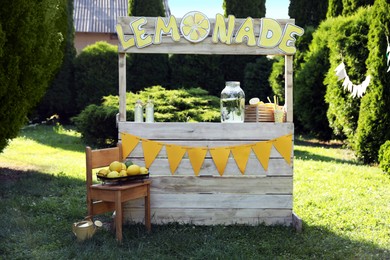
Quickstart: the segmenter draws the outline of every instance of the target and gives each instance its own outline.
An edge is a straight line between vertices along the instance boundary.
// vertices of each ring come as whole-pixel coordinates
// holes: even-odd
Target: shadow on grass
[[[0,168],[0,227],[0,254],[6,259],[24,259],[33,257],[37,259],[147,259],[257,259],[265,258],[270,259],[278,258],[287,259],[386,259],[390,253],[370,242],[360,242],[354,241],[345,236],[338,235],[322,227],[304,225],[303,233],[296,233],[291,227],[257,225],[257,226],[234,225],[230,226],[199,226],[174,223],[163,225],[153,225],[152,231],[149,235],[142,224],[126,224],[123,230],[124,239],[122,244],[117,244],[113,232],[101,228],[93,238],[82,243],[77,242],[71,231],[71,224],[80,220],[86,215],[85,194],[85,182],[59,174],[50,175],[32,171],[17,171],[7,168]]]
[[[28,126],[22,129],[20,133],[19,132],[19,137],[24,137],[35,141],[41,144],[65,150],[80,152],[85,152],[85,145],[82,140],[81,137],[73,135],[68,134],[65,132],[73,130],[71,127],[67,126],[34,125],[32,126]]]
[[[341,159],[334,157],[326,156],[313,153],[306,151],[301,150],[295,146],[294,151],[294,157],[297,159],[304,160],[308,160],[324,162],[329,162],[342,164],[357,165],[361,165],[363,164],[357,161],[358,160],[350,159]],[[298,139],[294,141],[295,145],[303,146],[308,147],[316,147],[328,149],[339,149],[343,148],[343,144],[341,143],[318,142],[318,141]]]

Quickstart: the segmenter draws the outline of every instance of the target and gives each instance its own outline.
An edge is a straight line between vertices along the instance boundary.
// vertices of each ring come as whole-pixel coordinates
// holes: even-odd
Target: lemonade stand
[[[260,223],[301,226],[300,220],[293,212],[293,151],[294,135],[293,112],[293,55],[296,50],[294,45],[295,37],[303,34],[303,29],[295,25],[293,19],[279,20],[267,18],[255,18],[237,19],[230,14],[227,18],[218,13],[213,20],[194,10],[181,18],[169,17],[119,17],[116,28],[120,42],[118,50],[119,54],[119,90],[120,102],[118,122],[119,139],[123,147],[123,155],[139,165],[144,165],[149,168],[151,183],[151,214],[153,223],[163,223],[174,222],[204,225],[241,223],[252,225]],[[185,123],[171,122],[139,123],[126,121],[126,53],[157,53],[180,54],[281,55],[285,55],[285,91],[286,123],[267,122],[223,123]],[[143,222],[143,199],[127,202],[124,211],[125,218],[137,222]]]

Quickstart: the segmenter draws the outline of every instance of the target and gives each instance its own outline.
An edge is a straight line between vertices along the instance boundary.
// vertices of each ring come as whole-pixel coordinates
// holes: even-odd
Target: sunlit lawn
[[[303,219],[304,229],[303,233],[297,233],[289,227],[245,226],[198,226],[175,223],[167,225],[153,225],[153,230],[151,234],[146,233],[143,225],[137,224],[127,225],[124,229],[124,241],[122,245],[117,244],[114,236],[110,231],[103,229],[89,241],[78,243],[71,231],[71,224],[83,218],[86,212],[85,197],[85,162],[84,147],[77,132],[60,127],[44,126],[24,129],[18,138],[14,139],[0,156],[0,259],[102,259],[241,259],[310,259],[314,258],[329,259],[390,259],[390,176],[384,174],[376,167],[363,166],[356,163],[351,152],[337,145],[321,145],[304,140],[296,141],[295,146],[294,177],[294,212]],[[103,220],[109,220],[110,216],[102,216]]]

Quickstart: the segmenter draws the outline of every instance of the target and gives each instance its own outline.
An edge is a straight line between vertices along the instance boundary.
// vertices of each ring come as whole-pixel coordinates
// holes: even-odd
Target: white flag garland
[[[344,89],[350,92],[351,92],[351,96],[355,98],[358,97],[362,97],[371,81],[371,76],[367,75],[365,79],[362,83],[357,85],[353,84],[348,75],[345,68],[345,65],[342,61],[342,63],[338,65],[336,69],[334,70],[337,77],[338,77],[338,81],[343,80],[344,80],[342,85]]]
[[[387,64],[388,68],[387,71],[388,73],[390,70],[390,44],[388,39],[388,35],[387,37],[386,35],[387,45],[388,43],[386,53]]]

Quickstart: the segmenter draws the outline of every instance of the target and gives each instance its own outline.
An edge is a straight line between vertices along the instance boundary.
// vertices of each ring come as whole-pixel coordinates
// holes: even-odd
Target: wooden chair
[[[114,148],[99,149],[93,150],[89,147],[86,147],[86,173],[87,195],[87,202],[88,214],[91,218],[95,215],[115,211],[115,219],[116,239],[120,242],[122,241],[123,203],[130,200],[145,197],[145,224],[148,231],[151,232],[150,203],[150,180],[146,180],[139,182],[115,184],[93,184],[93,169],[108,166],[113,161],[123,161],[122,154],[122,147],[120,143],[118,146]]]

